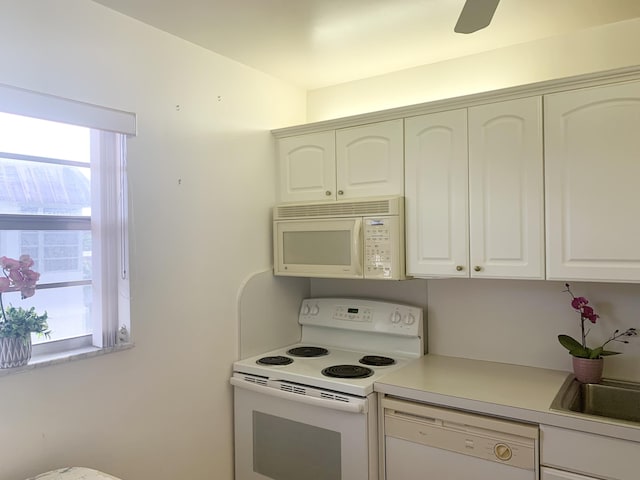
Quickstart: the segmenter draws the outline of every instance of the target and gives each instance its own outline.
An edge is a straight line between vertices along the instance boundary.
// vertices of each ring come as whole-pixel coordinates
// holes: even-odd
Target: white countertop
[[[558,391],[569,376],[570,372],[429,354],[414,361],[406,366],[386,375],[375,383],[375,391],[385,394],[422,402],[535,423],[550,425],[640,442],[640,424],[554,411],[549,408]]]
[[[120,480],[108,474],[93,469],[81,467],[67,467],[44,473],[32,478],[26,480]]]

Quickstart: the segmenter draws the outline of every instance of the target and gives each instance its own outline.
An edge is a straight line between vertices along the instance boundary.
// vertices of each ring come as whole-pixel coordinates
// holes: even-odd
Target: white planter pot
[[[31,334],[23,338],[8,338],[0,337],[0,368],[12,368],[26,365],[31,358],[32,351]]]

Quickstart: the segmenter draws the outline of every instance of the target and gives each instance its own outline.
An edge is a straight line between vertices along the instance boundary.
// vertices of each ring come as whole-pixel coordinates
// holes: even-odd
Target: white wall
[[[568,334],[580,340],[580,326],[578,314],[570,307],[570,299],[563,282],[468,279],[455,279],[413,280],[394,282],[312,279],[311,284],[311,296],[376,297],[421,306],[426,310],[429,353],[571,371],[570,355],[557,341],[558,334]],[[604,342],[615,329],[640,328],[640,284],[620,284],[572,282],[571,288],[575,295],[587,297],[601,317],[588,335],[590,347]],[[635,338],[628,344],[613,342],[607,347],[622,354],[605,359],[605,376],[640,382],[640,338]]]
[[[305,93],[270,77],[116,13],[87,0],[0,0],[0,83],[135,112],[138,116],[139,135],[128,143],[131,215],[132,332],[137,346],[131,350],[0,378],[0,479],[19,480],[56,467],[79,465],[96,468],[129,480],[232,479],[232,423],[231,390],[228,383],[231,366],[237,355],[237,294],[242,281],[252,272],[268,269],[271,263],[269,209],[273,205],[275,180],[270,129],[305,121]]]
[[[526,43],[465,57],[311,91],[308,94],[308,114],[307,121],[312,122],[444,99],[587,73],[638,65],[640,61],[640,18],[584,30],[579,32]]]
[[[272,268],[254,274],[247,278],[241,288],[238,299],[239,323],[239,358],[246,358],[299,342],[301,337],[301,329],[298,323],[298,317],[302,299],[309,297],[310,282],[308,278],[296,277],[274,276]]]

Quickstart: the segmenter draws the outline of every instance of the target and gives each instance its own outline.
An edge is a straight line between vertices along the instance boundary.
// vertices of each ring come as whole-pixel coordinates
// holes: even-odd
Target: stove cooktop
[[[235,373],[255,375],[265,379],[281,381],[363,397],[373,392],[373,384],[384,375],[423,355],[424,349],[422,310],[418,307],[366,299],[340,298],[309,298],[302,301],[298,319],[301,329],[301,343],[276,349],[235,362],[233,368]]]
[[[366,396],[373,391],[373,384],[387,373],[407,364],[413,358],[403,357],[388,357],[369,352],[356,351],[315,345],[297,344],[278,349],[235,362],[233,366],[234,372],[256,375],[268,378],[272,380],[281,380],[313,387],[326,389],[348,394],[360,396]],[[328,353],[318,356],[296,356],[288,352],[292,349],[307,349],[311,347],[318,347],[326,349]],[[344,375],[344,377],[333,375]]]

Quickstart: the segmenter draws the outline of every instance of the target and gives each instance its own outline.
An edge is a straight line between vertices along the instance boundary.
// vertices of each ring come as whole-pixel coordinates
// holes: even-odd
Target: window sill
[[[19,367],[0,369],[0,377],[7,376],[13,374],[20,373],[38,368],[65,363],[72,361],[95,357],[119,351],[126,350],[133,348],[134,343],[124,343],[113,347],[103,348],[93,347],[93,346],[74,349],[56,353],[33,355],[31,359],[27,365]]]

